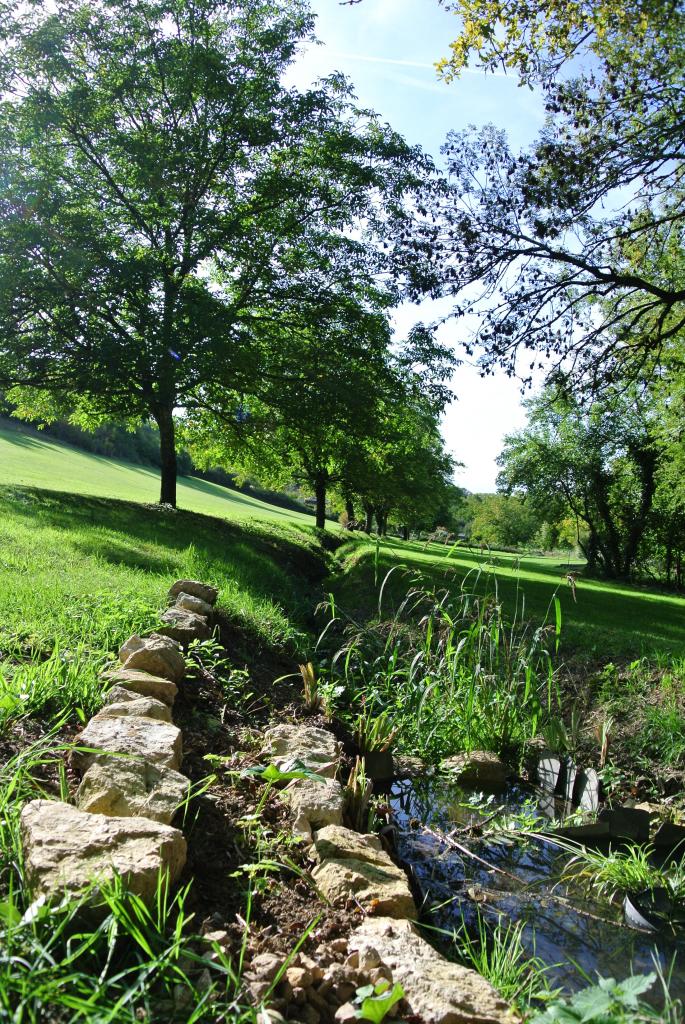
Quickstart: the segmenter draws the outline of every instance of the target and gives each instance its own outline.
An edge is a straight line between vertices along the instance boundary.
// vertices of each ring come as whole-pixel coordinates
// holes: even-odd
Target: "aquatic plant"
[[[555,663],[561,629],[561,612],[556,596],[549,606],[554,619],[535,626],[526,620],[523,598],[508,616],[498,596],[497,583],[480,572],[469,574],[455,592],[434,589],[424,577],[413,577],[402,601],[391,617],[383,618],[383,603],[390,572],[379,589],[379,618],[364,625],[349,624],[337,649],[331,649],[333,632],[326,626],[319,649],[329,648],[329,658],[322,657],[322,671],[330,681],[342,686],[348,724],[358,728],[359,716],[387,715],[397,730],[397,747],[435,762],[455,752],[485,749],[501,754],[517,752],[526,740],[537,735],[546,719],[560,715]]]

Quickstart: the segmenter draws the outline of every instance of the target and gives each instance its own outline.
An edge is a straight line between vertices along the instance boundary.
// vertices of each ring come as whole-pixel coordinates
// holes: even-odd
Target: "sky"
[[[316,33],[320,43],[304,50],[289,76],[293,84],[304,87],[333,71],[341,71],[352,81],[360,103],[375,110],[412,144],[419,144],[440,163],[440,149],[450,130],[493,123],[507,131],[514,149],[530,144],[543,124],[543,107],[539,96],[502,74],[486,76],[474,69],[449,85],[439,81],[433,64],[446,54],[459,26],[456,18],[438,5],[438,0],[364,0],[352,6],[341,5],[337,0],[310,0],[317,17]],[[444,418],[443,431],[448,449],[464,466],[455,477],[457,483],[473,492],[494,491],[497,472],[496,457],[501,452],[503,436],[522,427],[526,421],[518,383],[500,374],[483,379],[475,366],[459,366],[452,382],[455,398]],[[402,306],[396,314],[395,329],[401,337],[417,321],[429,322],[450,308],[449,302]],[[440,338],[456,346],[465,339],[465,327],[456,321],[444,327]]]

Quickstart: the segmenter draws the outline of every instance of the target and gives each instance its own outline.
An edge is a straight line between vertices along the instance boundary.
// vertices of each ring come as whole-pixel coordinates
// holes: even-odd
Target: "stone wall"
[[[103,673],[103,684],[107,689],[102,709],[91,719],[78,738],[71,760],[82,776],[73,804],[49,800],[34,800],[24,806],[20,820],[27,884],[33,896],[50,898],[83,891],[88,885],[120,876],[134,893],[153,900],[161,873],[167,873],[171,884],[177,880],[186,862],[186,841],[181,831],[170,824],[177,810],[189,798],[190,782],[182,773],[182,735],[172,720],[173,703],[185,674],[184,646],[194,639],[209,637],[218,590],[199,581],[179,580],[169,589],[169,608],[162,615],[159,630],[146,637],[133,636],[119,649],[119,665]]]
[[[376,835],[362,834],[345,826],[345,793],[337,779],[341,750],[332,733],[305,725],[280,724],[267,731],[262,754],[284,771],[298,763],[321,779],[294,779],[280,794],[293,812],[295,834],[309,846],[311,859],[316,862],[311,875],[319,891],[334,905],[355,907],[364,919],[346,941],[344,962],[320,965],[317,973],[299,958],[277,992],[289,1010],[295,1002],[295,1019],[311,1024],[328,1021],[344,1024],[357,1020],[357,1008],[351,1000],[359,985],[400,984],[404,993],[400,1016],[415,1017],[428,1024],[510,1024],[518,1018],[489,982],[474,970],[449,962],[423,938],[414,923],[419,916],[405,871],[393,861]],[[260,975],[257,969],[255,979],[259,985]]]

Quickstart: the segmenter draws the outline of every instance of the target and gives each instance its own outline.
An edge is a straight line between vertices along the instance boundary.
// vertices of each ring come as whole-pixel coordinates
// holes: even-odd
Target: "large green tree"
[[[374,116],[356,108],[346,85],[338,76],[305,93],[283,86],[283,74],[312,30],[312,15],[301,0],[134,0],[130,2],[59,0],[49,7],[12,3],[4,9],[0,119],[0,384],[30,388],[24,406],[41,408],[46,392],[91,417],[152,418],[159,426],[162,470],[161,501],[175,504],[176,458],[174,410],[200,408],[209,389],[215,402],[248,390],[263,371],[265,319],[287,321],[293,310],[315,309],[317,292],[295,266],[304,238],[326,231],[378,237],[388,223],[406,220],[405,197],[423,177],[428,163]]]
[[[296,479],[316,496],[316,526],[324,529],[328,491],[339,481],[350,452],[360,449],[377,430],[379,406],[395,384],[389,360],[391,334],[386,311],[389,296],[340,256],[341,243],[335,246],[334,266],[327,269],[338,279],[325,281],[324,263],[309,252],[303,255],[304,265],[317,273],[320,287],[315,311],[304,305],[284,319],[265,316],[254,326],[261,342],[261,372],[246,393],[234,395],[234,414],[223,393],[205,389],[202,406],[186,412],[183,434],[197,463],[225,465],[277,487]],[[363,252],[356,255],[363,265]]]
[[[672,262],[660,259],[665,248],[682,247],[685,231],[685,192],[682,185],[685,162],[685,6],[681,0],[528,0],[446,0],[445,5],[460,18],[460,32],[441,68],[448,79],[474,63],[487,71],[506,70],[542,92],[548,117],[536,143],[527,152],[512,153],[502,130],[492,127],[451,134],[445,149],[453,185],[452,196],[441,203],[442,227],[425,226],[444,268],[445,291],[457,295],[458,313],[478,311],[479,325],[473,340],[488,370],[500,365],[510,372],[532,370],[541,354],[545,369],[554,360],[579,381],[611,382],[630,373],[636,380],[680,333],[685,322],[685,277]]]
[[[498,483],[506,492],[525,495],[541,517],[559,519],[570,512],[578,523],[578,537],[590,570],[612,578],[629,578],[633,572],[643,538],[653,522],[653,506],[664,452],[658,441],[658,422],[653,392],[647,384],[615,388],[589,404],[581,402],[566,389],[552,385],[528,403],[528,425],[521,431],[505,438],[505,447],[498,460],[502,468]]]

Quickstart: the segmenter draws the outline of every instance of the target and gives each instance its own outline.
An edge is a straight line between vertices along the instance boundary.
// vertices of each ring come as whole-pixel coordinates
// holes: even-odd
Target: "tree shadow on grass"
[[[2,429],[0,432],[0,439],[17,447],[28,448],[32,448],[49,447],[49,441],[24,433],[10,429]]]
[[[574,592],[558,570],[550,574],[549,581],[500,575],[483,567],[480,572],[469,564],[445,561],[440,565],[410,560],[411,551],[403,569],[400,546],[393,556],[381,554],[379,566],[375,565],[375,551],[370,547],[352,566],[336,592],[341,607],[358,616],[377,615],[378,587],[374,587],[374,575],[381,582],[393,568],[384,588],[382,614],[386,619],[392,616],[410,588],[431,587],[456,593],[461,587],[480,596],[495,595],[503,604],[506,618],[530,621],[534,626],[555,625],[554,597],[558,597],[562,615],[562,653],[607,660],[659,653],[685,654],[685,600],[655,592],[585,585],[582,580],[577,583]]]
[[[279,602],[289,617],[306,614],[318,597],[311,591],[327,573],[326,557],[317,550],[311,537],[285,525],[263,526],[254,524],[238,525],[222,519],[183,510],[171,511],[152,505],[30,488],[0,488],[0,517],[7,514],[61,530],[74,548],[89,556],[102,557],[113,564],[124,565],[167,578],[180,570],[192,545],[194,562],[216,575],[224,586],[233,584],[256,599]],[[174,551],[179,553],[178,563],[174,558]]]

